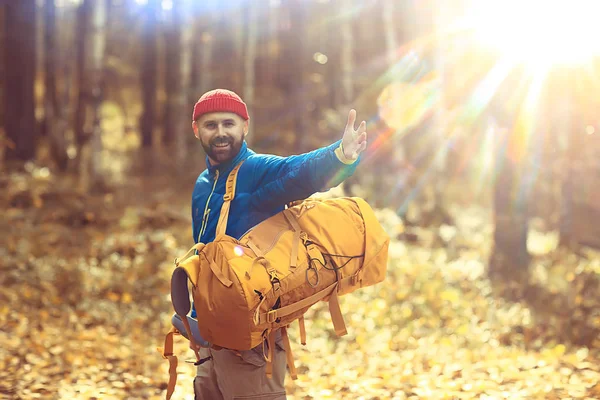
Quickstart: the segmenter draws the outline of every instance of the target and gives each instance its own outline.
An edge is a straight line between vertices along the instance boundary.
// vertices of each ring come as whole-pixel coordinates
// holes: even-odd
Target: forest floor
[[[507,299],[505,287],[491,282],[485,272],[492,239],[491,215],[486,208],[456,204],[448,207],[453,223],[434,227],[404,226],[391,210],[376,211],[392,238],[387,279],[381,284],[341,297],[349,335],[336,339],[325,306],[317,305],[307,313],[307,346],[300,346],[295,323],[290,335],[300,378],[286,381],[290,399],[600,399],[600,311],[599,302],[600,253],[585,248],[577,253],[557,249],[555,232],[531,232],[529,245],[533,258],[525,295]],[[171,312],[169,285],[174,260],[192,245],[189,218],[190,180],[165,174],[131,179],[117,190],[105,190],[93,195],[79,195],[71,178],[58,178],[31,164],[27,170],[3,175],[0,181],[0,324],[0,399],[164,399],[169,365],[157,351],[168,329]],[[180,360],[178,384],[174,398],[193,399],[194,366],[180,361],[194,357],[181,336],[175,346]]]

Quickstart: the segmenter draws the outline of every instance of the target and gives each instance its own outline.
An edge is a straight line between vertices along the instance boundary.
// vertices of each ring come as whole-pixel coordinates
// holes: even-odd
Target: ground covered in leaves
[[[326,306],[318,305],[307,313],[308,345],[300,346],[296,325],[290,330],[300,379],[287,382],[290,399],[600,399],[600,298],[599,294],[600,254],[584,248],[578,254],[556,249],[556,236],[553,232],[532,231],[529,246],[534,255],[529,282],[519,296],[506,297],[506,286],[488,281],[485,271],[491,245],[491,220],[488,209],[458,204],[449,208],[454,223],[433,227],[403,226],[391,210],[378,210],[381,221],[392,236],[388,276],[384,283],[341,297],[349,334],[341,339],[334,336]],[[0,232],[0,399],[164,399],[168,365],[158,352],[172,312],[168,293],[172,260],[187,250],[191,243],[189,220],[189,188],[174,188],[169,177],[132,180],[124,188],[88,195],[77,194],[68,178],[56,179],[44,169],[29,165],[25,171],[5,175],[0,182]],[[194,367],[181,362],[175,398],[192,399]],[[180,360],[193,358],[182,337],[175,347]]]

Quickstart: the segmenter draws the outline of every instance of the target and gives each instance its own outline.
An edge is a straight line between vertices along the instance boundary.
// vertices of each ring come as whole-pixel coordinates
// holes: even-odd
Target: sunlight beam
[[[483,44],[491,47],[517,62],[524,62],[533,69],[544,68],[549,65],[570,65],[583,63],[600,53],[600,26],[596,20],[600,12],[600,0],[572,0],[568,2],[561,0],[481,0],[475,2],[465,21],[466,25],[473,29],[477,40]]]

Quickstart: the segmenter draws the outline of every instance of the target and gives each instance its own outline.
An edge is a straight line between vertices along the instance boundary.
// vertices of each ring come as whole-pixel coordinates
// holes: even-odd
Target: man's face
[[[236,114],[227,112],[218,112],[203,114],[198,120],[193,122],[192,126],[195,135],[200,141],[212,165],[221,164],[232,160],[239,152],[243,143],[244,138],[248,131],[248,122]]]

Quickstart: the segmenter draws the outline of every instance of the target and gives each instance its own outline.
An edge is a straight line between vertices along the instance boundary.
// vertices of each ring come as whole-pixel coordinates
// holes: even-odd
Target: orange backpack
[[[275,331],[281,328],[291,378],[297,379],[287,331],[289,323],[299,319],[301,343],[307,343],[303,315],[312,306],[321,300],[327,301],[336,335],[341,336],[347,333],[337,296],[381,282],[386,276],[389,239],[370,206],[361,198],[341,198],[324,200],[308,199],[286,209],[255,226],[238,240],[224,234],[230,206],[234,196],[237,172],[240,164],[229,174],[215,240],[207,244],[197,243],[182,259],[176,260],[171,285],[171,298],[175,310],[185,324],[187,335],[198,359],[199,346],[193,338],[187,317],[190,307],[188,280],[192,283],[192,293],[200,333],[215,349],[249,350],[267,341],[269,350],[265,357],[267,364],[267,376],[271,376]],[[172,354],[172,335],[180,333],[173,327],[165,340],[163,355],[171,363],[168,399],[175,386],[177,358]]]

